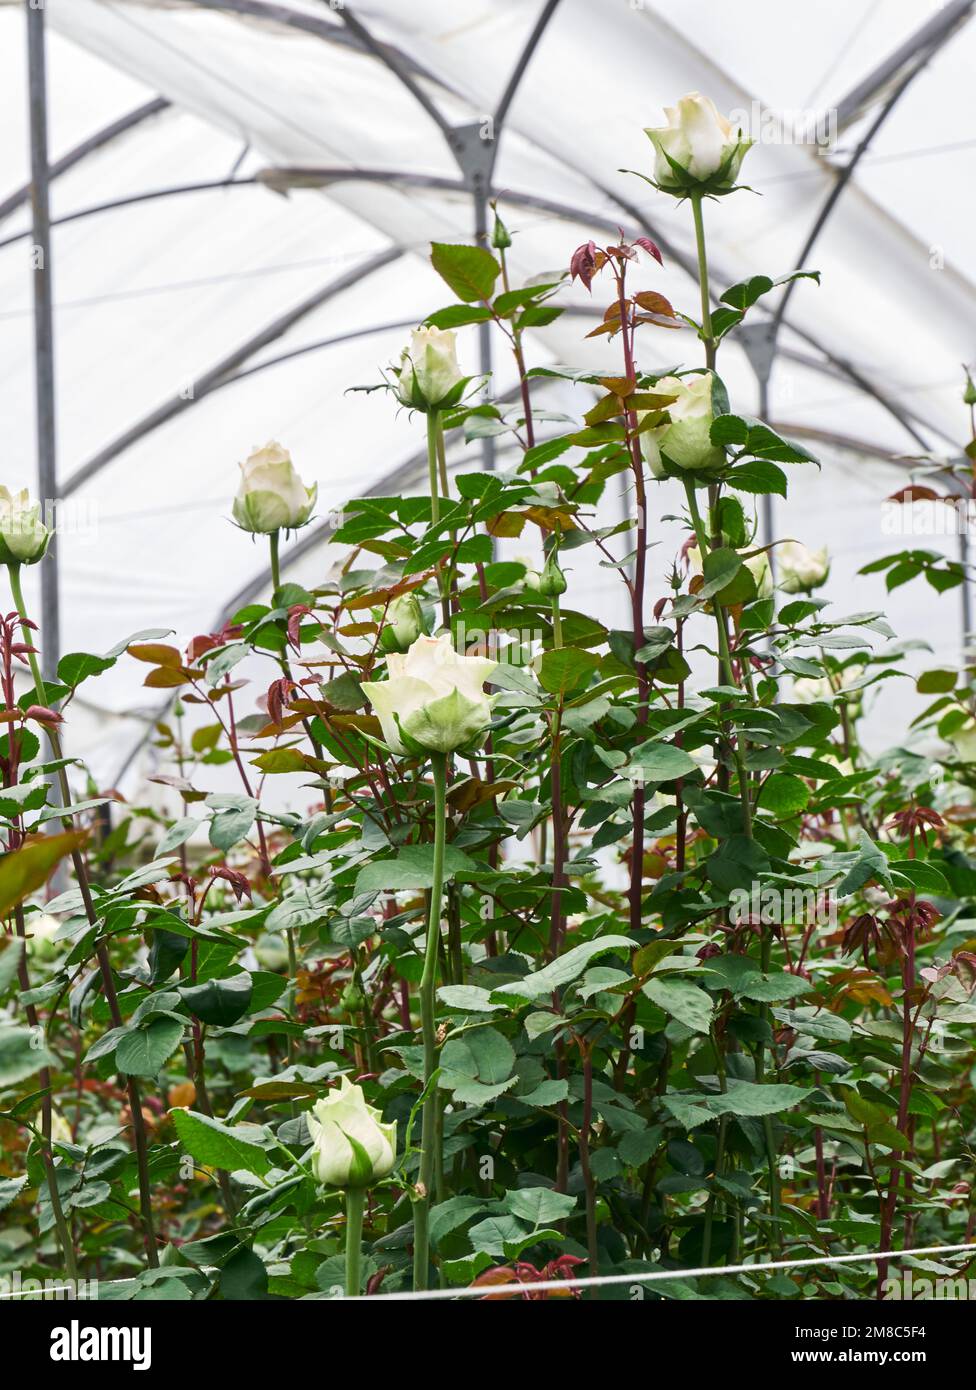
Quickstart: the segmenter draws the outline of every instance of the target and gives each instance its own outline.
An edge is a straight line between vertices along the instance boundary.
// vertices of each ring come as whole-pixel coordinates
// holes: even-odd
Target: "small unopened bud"
[[[341,1003],[343,1008],[350,1012],[355,1012],[363,1007],[364,1003],[364,998],[361,992],[354,984],[350,983],[345,989],[341,997]]]
[[[491,243],[492,247],[496,249],[508,249],[512,244],[512,239],[510,234],[498,214],[495,207]]]
[[[550,556],[547,560],[539,580],[538,590],[544,597],[556,597],[566,592],[567,586],[567,581],[554,556]]]
[[[55,725],[63,722],[62,716],[52,709],[38,705],[30,705],[24,713],[25,720],[30,719],[45,724]]]
[[[424,631],[423,614],[419,601],[413,592],[399,596],[391,603],[387,611],[387,620],[380,634],[380,647],[387,652],[405,652]]]
[[[964,389],[963,400],[964,404],[971,406],[976,405],[976,386],[968,370],[966,372],[966,384]]]

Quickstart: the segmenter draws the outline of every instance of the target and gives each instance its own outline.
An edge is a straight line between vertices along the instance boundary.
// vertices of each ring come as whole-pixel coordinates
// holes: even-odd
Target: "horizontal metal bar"
[[[927,48],[941,46],[971,17],[976,0],[951,0],[864,78],[837,104],[837,130],[841,132],[860,117],[863,112],[891,82],[896,81],[907,67]]]
[[[117,198],[80,209],[52,220],[51,227],[59,227],[82,220],[92,216],[148,202],[191,193],[220,189],[255,186],[257,182],[255,177],[231,178],[172,186]],[[25,231],[0,240],[0,250],[29,238],[31,232]]]
[[[360,493],[361,497],[384,496],[392,492],[402,491],[423,476],[427,466],[428,456],[425,448],[411,453],[407,458]],[[280,569],[282,574],[317,545],[328,541],[337,529],[331,520],[324,520],[316,524],[309,524],[302,539],[281,552]],[[227,621],[237,611],[261,592],[271,579],[270,567],[265,567],[246,583],[224,607],[217,621],[218,627]],[[516,384],[496,399],[507,405],[520,397],[520,388]],[[447,447],[462,433],[459,428],[448,433],[446,441]],[[538,385],[545,388],[545,378],[539,378]]]
[[[199,402],[219,383],[255,353],[280,337],[304,317],[345,290],[398,259],[403,253],[400,247],[391,247],[361,263],[320,289],[241,344],[195,382],[193,396],[176,395],[158,407],[119,436],[74,472],[61,488],[60,497],[67,498],[122,453],[158,427]]]
[[[49,176],[52,180],[76,166],[91,154],[96,152],[151,117],[170,107],[170,103],[166,98],[157,97],[132,110],[126,115],[110,123],[82,141],[59,159],[52,161],[49,167]],[[30,198],[30,186],[28,182],[0,202],[0,221],[4,220],[21,207],[26,205]]]

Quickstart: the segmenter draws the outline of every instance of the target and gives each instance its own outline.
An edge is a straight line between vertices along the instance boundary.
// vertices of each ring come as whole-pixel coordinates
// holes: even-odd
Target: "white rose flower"
[[[729,192],[734,186],[744,157],[753,142],[719,113],[711,99],[694,92],[681,98],[676,107],[665,107],[666,126],[644,129],[655,148],[654,179],[661,188],[680,196],[698,192],[713,194]]]
[[[665,458],[681,470],[711,472],[723,466],[726,460],[725,450],[711,443],[710,431],[713,420],[712,375],[706,372],[680,377],[665,377],[658,380],[654,387],[655,394],[677,397],[667,408],[669,422],[643,431],[640,435],[643,454],[653,476],[659,479],[666,477]],[[640,419],[648,412],[639,412]]]
[[[420,751],[448,753],[476,744],[491,720],[491,701],[482,688],[497,663],[486,658],[461,656],[454,649],[447,633],[437,637],[419,636],[404,655],[392,653],[387,658],[388,680],[380,682],[364,682],[362,687],[379,717],[387,745],[399,755]]]
[[[389,1174],[394,1166],[396,1154],[396,1122],[383,1123],[378,1109],[367,1104],[361,1087],[350,1082],[348,1077],[343,1077],[339,1088],[316,1102],[306,1118],[312,1142],[311,1166],[317,1180],[326,1185],[340,1188],[368,1186]]]
[[[410,345],[402,351],[396,390],[398,397],[405,406],[425,411],[455,403],[460,394],[460,386],[464,379],[457,360],[455,332],[434,327],[421,327],[413,330]]]
[[[41,503],[32,502],[26,488],[13,495],[5,486],[0,485],[0,563],[11,564],[33,564],[42,559],[47,550],[53,531],[41,521]]]
[[[830,564],[827,548],[814,552],[800,542],[787,541],[776,547],[775,553],[778,572],[780,576],[779,587],[785,593],[808,593],[821,586],[829,576]]]
[[[255,450],[241,466],[242,480],[233,504],[233,518],[241,528],[250,532],[266,534],[285,529],[298,529],[309,520],[317,495],[317,484],[308,489],[295,470],[289,452],[276,442],[271,442],[263,448]]]

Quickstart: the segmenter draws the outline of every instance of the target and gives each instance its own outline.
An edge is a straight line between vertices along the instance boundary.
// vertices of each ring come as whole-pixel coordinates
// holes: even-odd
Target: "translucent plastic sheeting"
[[[217,623],[236,594],[260,588],[267,557],[227,521],[238,459],[272,436],[289,446],[304,477],[319,484],[322,515],[395,475],[422,445],[422,431],[384,395],[344,395],[347,386],[375,381],[401,348],[405,327],[450,298],[425,261],[429,240],[469,239],[474,225],[470,196],[423,183],[461,178],[439,126],[376,57],[351,47],[339,12],[316,0],[277,6],[332,26],[325,37],[209,7],[147,0],[48,0],[51,157],[160,93],[173,104],[53,182],[55,217],[145,192],[299,166],[408,173],[408,182],[343,179],[286,197],[254,184],[149,200],[68,223],[54,232],[60,483],[174,396],[186,407],[109,462],[73,494],[82,525],[61,537],[64,647],[100,651],[139,627],[174,626],[180,640]],[[957,655],[962,634],[957,594],[938,601],[920,582],[887,598],[881,578],[854,579],[864,561],[897,547],[881,530],[881,499],[906,479],[905,464],[881,464],[875,454],[919,449],[896,416],[853,384],[843,367],[849,361],[942,453],[957,452],[965,437],[958,364],[972,355],[973,256],[959,184],[974,157],[965,140],[965,74],[976,54],[976,30],[962,29],[907,91],[839,202],[811,258],[824,286],[801,283],[791,301],[770,394],[774,423],[863,442],[863,453],[823,445],[824,475],[794,469],[790,503],[776,502],[777,532],[831,547],[835,561],[828,593],[849,610],[883,606],[902,637],[925,637],[944,661]],[[642,266],[640,282],[694,313],[689,214],[622,169],[650,170],[650,147],[642,131],[680,93],[698,87],[728,110],[763,104],[824,113],[934,11],[911,3],[829,3],[807,14],[759,0],[722,15],[710,3],[604,3],[562,0],[530,62],[500,137],[494,183],[517,238],[511,257],[517,278],[565,268],[575,244],[645,223],[665,248],[665,267]],[[540,11],[538,4],[375,0],[351,9],[380,39],[393,44],[448,123],[485,122],[495,110]],[[754,188],[707,209],[713,275],[718,289],[753,272],[791,270],[813,220],[876,107],[825,150],[761,138],[744,170]],[[0,247],[0,396],[11,485],[33,481],[33,432],[29,242]],[[125,661],[88,686],[84,744],[99,777],[139,780],[148,764],[128,759],[160,697],[142,689],[138,665]],[[26,179],[26,76],[22,12],[0,2],[0,115],[11,136],[0,152],[0,201]],[[567,291],[573,312],[533,339],[533,361],[615,367],[612,345],[584,338],[606,294]],[[199,377],[280,316],[340,279],[348,285],[244,364],[244,370],[328,341],[197,398]],[[872,724],[880,744],[918,709],[907,680],[883,685]],[[616,576],[577,551],[579,591],[624,621]],[[640,364],[652,369],[697,356],[688,332],[644,336]],[[756,379],[740,348],[728,343],[719,364],[737,404],[755,409]],[[653,537],[651,584],[659,594],[681,535],[663,522]],[[322,540],[290,572],[304,583],[320,581],[334,558]],[[502,341],[494,342],[496,393],[514,382]],[[0,224],[0,240],[29,228],[24,208]],[[464,332],[460,350],[469,370],[477,370],[476,336]],[[452,452],[458,468],[480,467],[477,445]],[[547,387],[545,400],[574,408],[564,390]],[[605,505],[612,520],[629,498],[611,494]],[[399,257],[367,276],[374,258],[397,251]],[[661,513],[681,509],[678,495],[661,500]],[[952,551],[954,540],[919,542]]]

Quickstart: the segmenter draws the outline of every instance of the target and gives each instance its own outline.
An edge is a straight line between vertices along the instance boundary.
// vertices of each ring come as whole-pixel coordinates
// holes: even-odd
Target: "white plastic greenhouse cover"
[[[286,443],[306,481],[318,481],[321,516],[362,493],[420,486],[405,467],[421,443],[417,426],[383,394],[344,394],[348,386],[376,381],[411,325],[451,298],[425,261],[430,240],[469,240],[474,232],[471,195],[437,186],[461,177],[442,130],[407,85],[356,35],[351,18],[398,54],[397,63],[448,127],[484,122],[494,113],[543,10],[552,10],[499,134],[493,186],[515,238],[513,269],[522,278],[565,267],[577,243],[650,229],[665,249],[665,267],[642,267],[643,283],[693,313],[690,214],[623,169],[650,170],[650,147],[642,131],[682,92],[704,90],[722,110],[831,113],[924,25],[961,6],[905,0],[822,0],[815,6],[682,0],[371,0],[346,6],[323,0],[46,0],[51,161],[158,96],[168,103],[52,180],[53,217],[185,185],[230,183],[116,206],[54,228],[58,487],[167,401],[186,407],[118,453],[73,491],[74,521],[60,538],[62,650],[103,651],[138,628],[174,627],[180,640],[216,626],[240,594],[261,593],[266,556],[227,521],[238,461],[270,437]],[[976,267],[970,212],[976,147],[970,120],[976,25],[961,23],[902,94],[859,163],[809,257],[824,283],[800,282],[790,301],[770,389],[769,420],[812,442],[825,470],[793,469],[789,503],[777,502],[776,533],[830,546],[834,562],[827,596],[846,611],[884,608],[901,638],[926,640],[943,662],[958,659],[963,631],[959,590],[939,601],[921,581],[886,596],[882,576],[855,578],[864,562],[901,546],[882,532],[882,498],[909,479],[904,454],[958,455],[968,436],[960,363],[973,360]],[[829,147],[760,138],[743,171],[751,188],[707,209],[714,275],[721,288],[756,272],[791,271],[841,169],[891,93],[891,82],[872,91]],[[3,483],[35,488],[30,212],[22,202],[0,222],[0,414],[4,432]],[[134,788],[151,766],[151,752],[132,759],[160,707],[136,662],[125,660],[84,688],[83,717],[73,736],[101,784]],[[27,75],[23,0],[0,0],[0,205],[28,181]],[[282,316],[336,282],[344,287],[235,369],[245,371],[305,347],[335,340],[204,394],[201,377]],[[536,364],[608,365],[612,351],[577,312],[535,335]],[[412,179],[347,178],[281,195],[254,175],[295,166],[413,175]],[[896,741],[919,704],[907,680],[880,686],[873,724],[880,744]],[[720,367],[739,409],[756,410],[756,377],[741,349],[729,342]],[[696,357],[691,333],[646,335],[639,347],[645,370]],[[604,620],[620,609],[615,575],[580,561],[576,581]],[[313,584],[334,560],[325,538],[305,548],[288,577]],[[679,533],[661,522],[650,559],[655,597],[674,555]],[[496,342],[494,392],[512,388],[512,366]],[[539,404],[565,410],[568,397],[560,385],[538,391]],[[461,339],[469,370],[478,370],[474,329]],[[468,469],[481,465],[477,444],[458,451]],[[955,537],[917,542],[956,555]],[[593,312],[578,286],[564,301]]]

